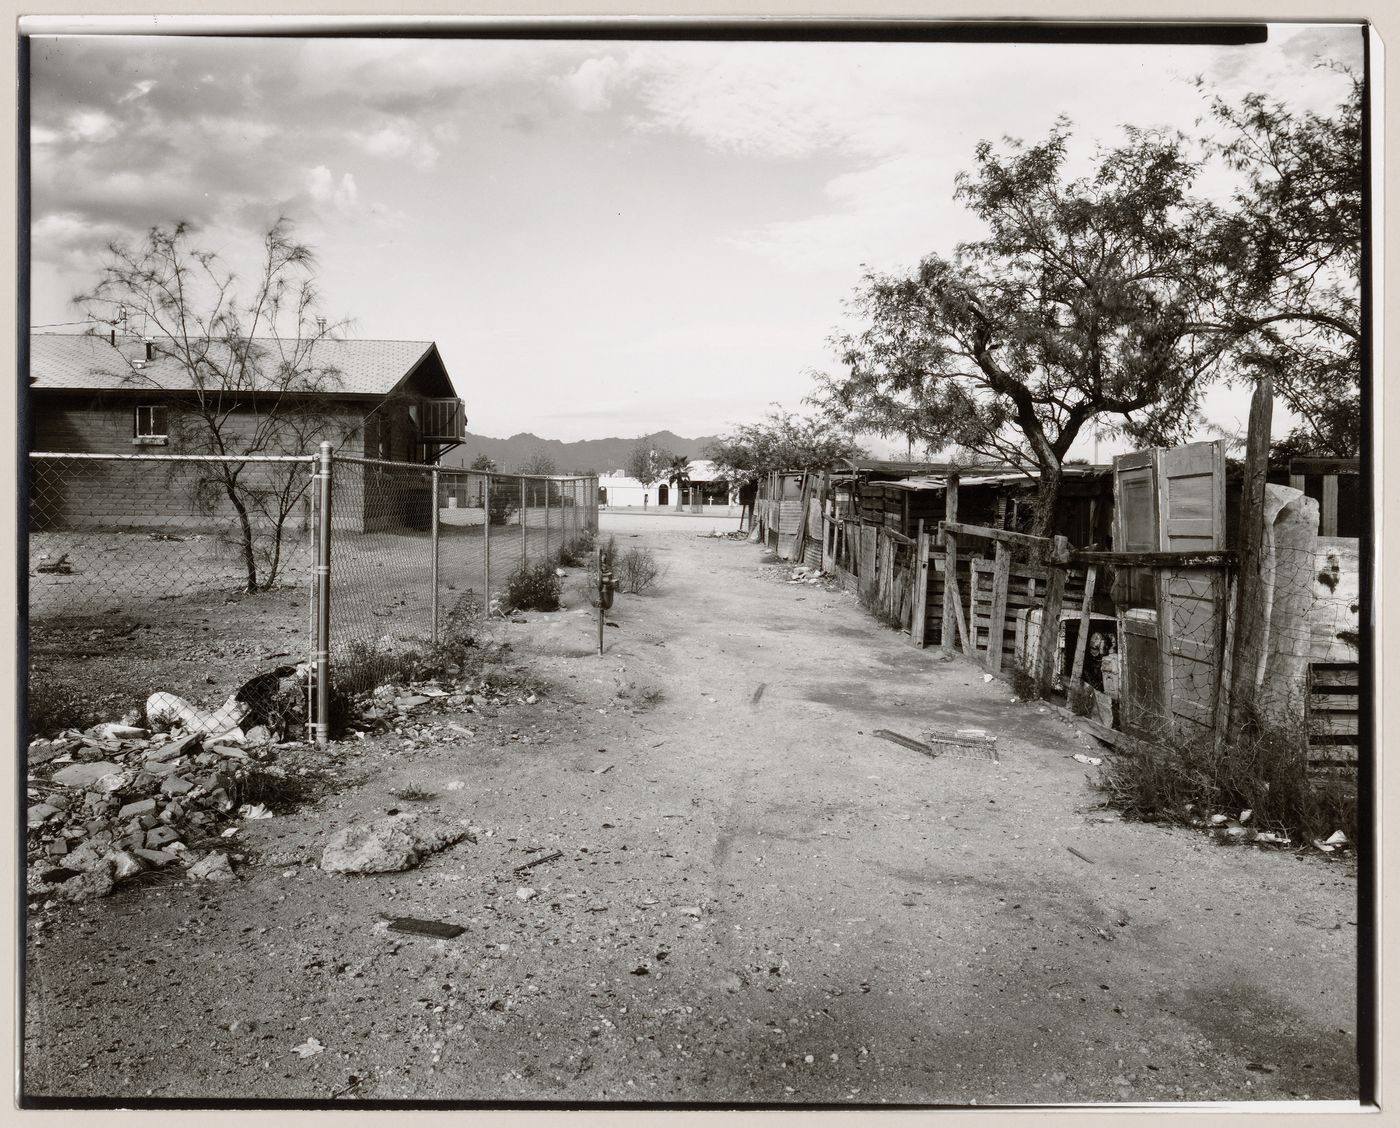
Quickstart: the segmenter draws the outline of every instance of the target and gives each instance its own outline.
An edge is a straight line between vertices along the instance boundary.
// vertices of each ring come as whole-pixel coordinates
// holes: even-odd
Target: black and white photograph
[[[21,1109],[796,1110],[1114,1108],[1360,1112],[1375,1099],[1374,407],[1373,177],[1382,65],[1372,26],[1324,16],[1307,21],[1150,23],[732,20],[23,19],[19,34],[18,644],[17,1101]]]

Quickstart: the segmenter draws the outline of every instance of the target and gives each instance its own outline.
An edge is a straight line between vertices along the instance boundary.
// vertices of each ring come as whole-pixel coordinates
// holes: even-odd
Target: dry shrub
[[[626,551],[620,559],[615,561],[613,571],[619,591],[630,594],[638,594],[655,585],[665,574],[665,568],[659,564],[651,550],[635,546]]]
[[[1148,821],[1190,822],[1189,804],[1197,815],[1252,810],[1251,827],[1281,832],[1296,841],[1324,838],[1339,829],[1356,841],[1358,816],[1355,792],[1310,778],[1307,769],[1307,732],[1301,721],[1294,723],[1247,723],[1236,743],[1217,752],[1212,732],[1175,736],[1155,744],[1139,743],[1134,751],[1112,756],[1101,770],[1097,786],[1108,795],[1111,803],[1126,815]]]
[[[508,578],[505,594],[505,602],[512,609],[518,611],[553,611],[558,609],[561,586],[554,560],[545,560],[517,570]]]

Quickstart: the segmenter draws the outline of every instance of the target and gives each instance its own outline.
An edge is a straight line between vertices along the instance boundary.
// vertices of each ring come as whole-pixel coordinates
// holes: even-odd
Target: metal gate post
[[[544,524],[545,532],[545,549],[544,558],[548,561],[550,553],[550,479],[544,480],[545,498],[545,520]]]
[[[491,481],[490,474],[486,473],[483,490],[484,515],[484,567],[485,573],[483,603],[489,608],[491,596],[490,589],[490,571]]]
[[[331,521],[333,456],[330,442],[321,442],[319,459],[319,513],[316,573],[316,632],[315,655],[316,703],[314,730],[316,743],[324,748],[329,742],[330,688],[331,552]]]
[[[439,595],[438,587],[439,581],[439,525],[440,521],[439,504],[439,494],[440,470],[435,467],[431,473],[431,535],[432,555],[431,578],[431,640],[434,645],[438,642]]]
[[[521,499],[520,516],[521,538],[521,554],[522,570],[528,566],[527,533],[526,479],[522,476],[520,480],[520,493]]]

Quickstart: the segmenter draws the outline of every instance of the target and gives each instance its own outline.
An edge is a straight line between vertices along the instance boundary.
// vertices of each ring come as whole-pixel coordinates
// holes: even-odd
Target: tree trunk
[[[1030,533],[1035,536],[1049,538],[1053,535],[1054,521],[1063,475],[1059,462],[1051,466],[1041,465],[1036,497],[1034,518]]]
[[[255,593],[258,589],[258,579],[254,547],[253,532],[246,507],[238,495],[235,483],[226,476],[224,483],[226,493],[238,516],[242,541],[241,545],[246,571],[246,592]]]

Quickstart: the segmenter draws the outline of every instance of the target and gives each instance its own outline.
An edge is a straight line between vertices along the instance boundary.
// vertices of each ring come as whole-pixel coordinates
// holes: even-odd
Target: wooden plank
[[[1260,572],[1264,534],[1264,500],[1272,417],[1273,382],[1268,370],[1262,370],[1251,400],[1240,517],[1240,545],[1241,559],[1236,591],[1236,630],[1231,667],[1230,709],[1227,742],[1233,744],[1251,707],[1265,658],[1264,645],[1267,612],[1263,578]]]
[[[1035,675],[1041,697],[1048,695],[1054,680],[1064,585],[1064,568],[1057,567],[1051,569],[1042,616],[1038,650],[1035,662]],[[1057,535],[1054,556],[1059,558],[1068,553],[1068,539]]]
[[[1322,491],[1319,535],[1326,537],[1337,537],[1338,479],[1337,474],[1325,474],[1322,479]]]
[[[1078,688],[1082,683],[1083,668],[1091,622],[1092,606],[1098,568],[1094,565],[1090,565],[1087,572],[1075,647],[1068,684],[1071,689]]]
[[[954,612],[957,635],[960,641],[964,655],[970,658],[975,655],[975,639],[970,638],[968,626],[964,616],[957,578],[950,572],[948,580],[948,589],[951,593]]]
[[[1002,670],[1007,596],[1011,558],[1006,543],[998,541],[995,548],[995,558],[992,582],[988,648],[986,667],[995,672]]]
[[[998,544],[1010,544],[1032,549],[1054,552],[1055,540],[991,527],[964,524],[954,521],[945,520],[943,528],[955,534],[978,537],[992,541]],[[1065,540],[1066,550],[1069,545]]]
[[[925,532],[923,519],[919,519],[917,526],[917,553],[913,578],[913,603],[911,613],[911,645],[922,648],[926,645],[927,613],[930,573],[930,539]]]
[[[1301,491],[1305,491],[1306,485],[1306,479],[1305,475],[1297,473],[1290,473],[1289,478],[1289,486],[1294,489]]]
[[[958,547],[956,534],[945,532],[946,523],[956,522],[958,511],[958,474],[950,474],[947,480],[945,492],[945,512],[944,521],[940,523],[938,536],[945,555],[943,560],[945,577],[942,603],[941,632],[940,643],[945,652],[950,654],[954,652],[958,635],[955,608],[959,606],[959,598],[956,580],[958,561]]]
[[[1289,475],[1323,475],[1360,474],[1360,458],[1295,457],[1289,461]]]
[[[1223,550],[1204,552],[1132,552],[1071,550],[1069,563],[1082,564],[1107,564],[1122,566],[1152,568],[1165,567],[1230,569],[1239,566],[1241,554],[1233,550]]]

